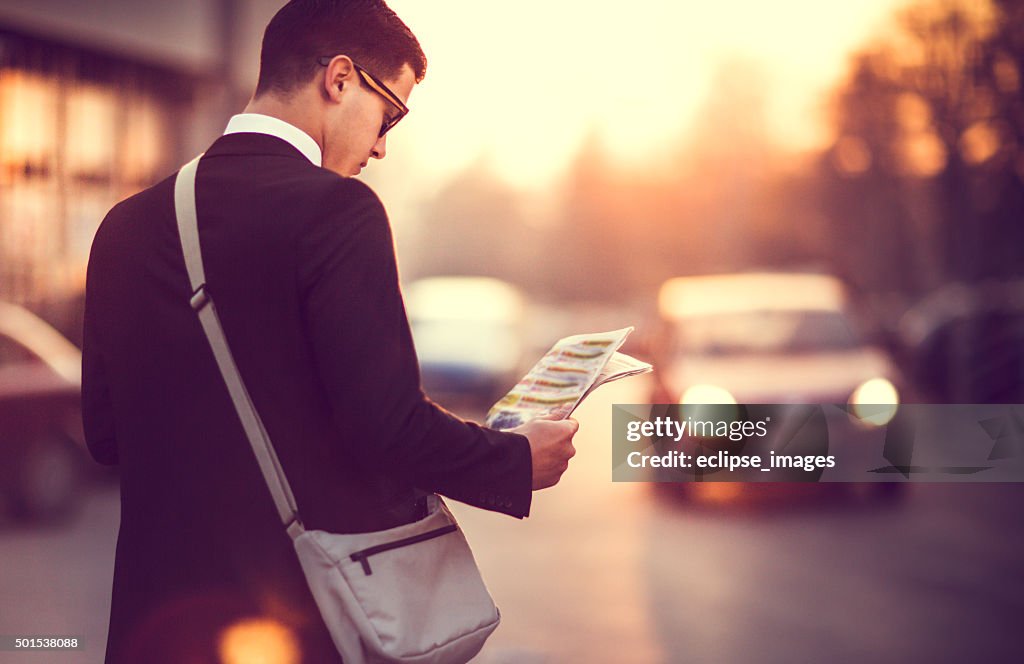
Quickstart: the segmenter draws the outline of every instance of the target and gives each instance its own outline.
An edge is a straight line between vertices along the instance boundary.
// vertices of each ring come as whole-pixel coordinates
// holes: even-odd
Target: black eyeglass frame
[[[353,65],[363,80],[370,88],[383,97],[400,111],[389,121],[385,116],[378,137],[382,137],[389,131],[403,118],[408,114],[409,109],[393,91],[375,76],[353,61]],[[328,66],[335,56],[323,56],[317,59],[319,66]]]

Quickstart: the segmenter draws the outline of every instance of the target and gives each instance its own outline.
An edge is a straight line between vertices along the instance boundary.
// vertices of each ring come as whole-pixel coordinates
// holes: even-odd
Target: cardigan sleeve
[[[522,435],[492,430],[456,417],[428,399],[422,391],[418,364],[400,288],[393,239],[386,213],[375,193],[358,180],[345,179],[335,182],[319,208],[324,212],[300,232],[296,245],[303,322],[338,433],[338,441],[360,464],[405,479],[419,488],[440,493],[468,504],[522,518],[529,514],[532,495],[532,465],[529,441]]]

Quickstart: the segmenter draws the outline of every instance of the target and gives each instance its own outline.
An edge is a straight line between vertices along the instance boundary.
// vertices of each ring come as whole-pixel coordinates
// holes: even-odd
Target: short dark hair
[[[271,92],[287,94],[311,80],[320,67],[317,58],[345,54],[379,78],[390,79],[397,77],[405,64],[410,65],[418,83],[425,76],[426,58],[417,39],[401,19],[381,0],[291,0],[278,11],[268,24],[263,37],[256,96]]]

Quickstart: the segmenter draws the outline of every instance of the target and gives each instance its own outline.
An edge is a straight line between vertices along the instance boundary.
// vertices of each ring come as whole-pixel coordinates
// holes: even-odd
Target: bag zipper
[[[356,561],[361,563],[363,570],[366,575],[372,575],[372,570],[369,564],[368,558],[373,555],[389,550],[413,544],[437,537],[457,530],[458,526],[454,524],[450,524],[421,534],[382,544],[371,547],[355,552],[350,555],[351,560]]]

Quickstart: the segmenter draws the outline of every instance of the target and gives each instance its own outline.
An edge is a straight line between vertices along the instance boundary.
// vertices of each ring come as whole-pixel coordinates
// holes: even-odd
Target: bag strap
[[[206,287],[197,223],[195,185],[197,167],[202,153],[179,170],[175,183],[175,206],[178,229],[192,292],[189,304],[197,314],[247,437],[254,452],[263,477],[272,495],[278,515],[293,540],[305,530],[299,517],[295,499],[266,430],[256,411],[233,358],[212,298]]]

